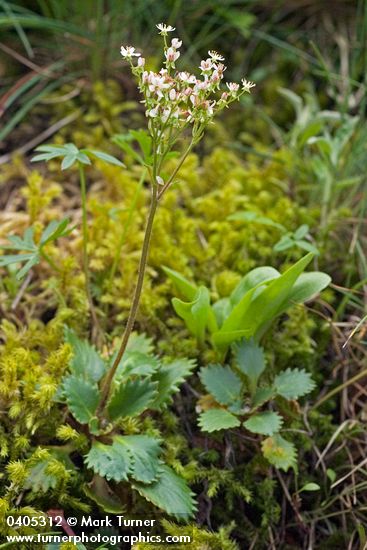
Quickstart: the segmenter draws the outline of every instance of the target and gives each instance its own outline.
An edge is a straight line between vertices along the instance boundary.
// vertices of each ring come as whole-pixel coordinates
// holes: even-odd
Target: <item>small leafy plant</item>
[[[312,259],[314,254],[309,253],[282,274],[272,267],[267,266],[256,268],[245,275],[231,294],[212,305],[208,288],[204,286],[197,286],[186,279],[178,273],[168,268],[163,268],[179,291],[189,302],[174,297],[172,303],[175,311],[185,322],[188,329],[202,345],[208,336],[211,343],[224,357],[230,345],[242,338],[253,339],[258,342],[273,320],[284,312],[295,303],[305,302],[317,294],[329,284],[330,278],[327,274],[320,272],[303,272]]]
[[[268,437],[262,441],[262,450],[265,457],[270,463],[279,468],[286,470],[291,467],[296,468],[296,450],[294,444],[282,438],[281,431],[284,421],[281,415],[274,410],[274,404],[278,399],[295,400],[313,390],[315,385],[309,374],[303,369],[287,369],[271,377],[266,371],[266,361],[263,349],[251,339],[241,341],[232,346],[234,359],[232,365],[211,364],[200,369],[200,378],[203,385],[211,396],[210,407],[202,411],[199,417],[199,425],[203,431],[212,432],[233,428],[241,427],[252,433]],[[204,409],[208,400],[206,395],[199,402],[199,408]]]
[[[32,227],[26,229],[22,237],[11,235],[7,237],[11,244],[1,246],[1,250],[11,250],[21,252],[21,254],[6,254],[0,257],[0,266],[9,266],[13,264],[25,264],[16,272],[16,278],[20,280],[36,265],[43,259],[48,262],[51,266],[57,270],[57,268],[51,258],[46,254],[47,245],[51,243],[56,242],[59,238],[67,236],[73,231],[74,227],[70,227],[70,220],[66,218],[59,222],[54,219],[44,230],[36,244],[34,237],[35,229]]]
[[[86,489],[88,495],[101,505],[108,506],[105,500],[106,494],[110,494],[110,506],[117,501],[121,484],[128,483],[130,487],[158,507],[170,514],[184,519],[192,515],[195,508],[193,496],[186,484],[164,461],[162,440],[155,435],[141,431],[137,434],[125,430],[129,426],[138,426],[141,421],[141,417],[149,411],[160,411],[167,407],[180,385],[190,374],[195,366],[193,361],[180,359],[167,363],[163,363],[153,355],[151,341],[143,336],[133,335],[115,374],[112,393],[107,403],[107,411],[103,423],[98,422],[97,411],[101,396],[101,391],[98,384],[110,367],[111,360],[105,360],[88,342],[80,340],[72,331],[66,330],[66,340],[72,348],[73,355],[69,367],[71,372],[64,377],[58,396],[59,400],[67,405],[70,412],[77,423],[81,434],[86,430],[90,433],[84,458],[86,467],[93,471],[93,476]],[[79,450],[72,440],[68,448],[68,453],[73,454]],[[78,436],[74,436],[73,440],[78,441]]]

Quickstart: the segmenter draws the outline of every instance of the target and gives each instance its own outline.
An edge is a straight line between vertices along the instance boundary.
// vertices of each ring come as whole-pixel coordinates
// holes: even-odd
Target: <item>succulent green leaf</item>
[[[313,298],[323,290],[329,285],[331,281],[331,277],[325,273],[321,272],[308,272],[300,275],[293,287],[290,293],[288,298],[289,302],[295,302],[302,303],[307,301]]]
[[[143,380],[139,379],[122,381],[117,387],[108,405],[108,410],[111,420],[115,420],[120,417],[128,417],[137,416],[147,409],[154,400],[157,394],[157,382],[152,382],[148,379]]]
[[[253,415],[247,420],[243,424],[248,430],[252,432],[257,434],[268,435],[272,435],[278,432],[282,426],[283,420],[281,416],[277,413],[272,411],[265,411]]]
[[[117,448],[120,446],[127,450],[130,455],[132,462],[131,471],[131,475],[136,481],[144,483],[151,483],[157,480],[158,473],[160,469],[161,463],[159,456],[161,452],[160,441],[152,437],[144,435],[132,435],[128,436],[115,436],[113,445]]]
[[[240,421],[235,415],[224,409],[217,408],[213,408],[208,410],[201,413],[198,420],[198,424],[203,431],[210,432],[218,431],[220,430],[238,427],[240,425]]]
[[[193,301],[189,302],[184,302],[176,298],[172,300],[173,307],[178,315],[184,320],[189,331],[197,338],[199,342],[203,342],[205,337],[205,330],[208,325],[210,317],[215,315],[214,314],[210,307],[210,300],[209,291],[206,287],[202,286],[198,288],[198,290]]]
[[[249,272],[243,277],[234,290],[230,296],[230,300],[233,305],[236,305],[243,297],[249,291],[255,287],[258,287],[261,283],[265,283],[273,279],[280,277],[280,273],[272,267],[268,266],[263,266],[254,269]]]
[[[106,371],[106,366],[103,360],[93,346],[86,341],[79,339],[72,329],[65,328],[65,340],[72,348],[73,356],[69,365],[71,372],[76,376],[92,382],[99,382],[105,373]]]
[[[86,457],[85,464],[96,473],[108,480],[112,480],[119,482],[127,480],[132,468],[132,460],[130,452],[124,446],[118,445],[107,445],[95,440],[92,446]]]
[[[275,435],[266,439],[262,443],[262,451],[265,458],[273,465],[277,468],[286,471],[291,467],[296,469],[296,460],[297,456],[296,449],[293,443],[289,442],[277,433]]]
[[[315,383],[312,379],[310,374],[304,370],[288,368],[276,376],[273,383],[274,391],[279,395],[287,399],[296,399],[312,391],[315,387]]]
[[[154,409],[159,409],[167,405],[172,400],[172,396],[179,391],[180,386],[192,372],[195,366],[195,360],[184,359],[178,359],[170,363],[161,365],[161,367],[156,371],[152,377],[152,381],[158,383],[157,394],[154,400],[151,404],[150,407]]]
[[[193,301],[198,291],[198,287],[192,283],[187,279],[179,273],[167,267],[163,266],[162,268],[165,273],[171,280],[174,284],[179,293],[183,295],[187,300]]]
[[[207,391],[212,395],[219,404],[228,405],[232,405],[240,401],[242,384],[241,380],[233,371],[229,366],[223,366],[216,364],[201,368],[200,373],[200,378]]]
[[[63,383],[63,391],[69,408],[76,420],[82,424],[88,424],[91,419],[95,414],[99,400],[99,391],[97,386],[90,382],[72,375],[66,378]]]
[[[175,473],[172,469],[167,466],[162,466],[158,481],[148,485],[141,483],[133,482],[133,488],[137,490],[143,497],[170,515],[182,520],[186,520],[193,516],[196,509],[196,505],[194,500],[194,496],[184,480]]]

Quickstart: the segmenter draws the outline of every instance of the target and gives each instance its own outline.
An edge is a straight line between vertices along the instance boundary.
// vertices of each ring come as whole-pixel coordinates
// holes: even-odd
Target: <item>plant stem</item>
[[[79,162],[79,169],[80,183],[82,206],[82,228],[83,242],[82,261],[85,280],[86,292],[93,325],[92,334],[96,335],[100,333],[100,329],[98,319],[95,311],[90,285],[89,259],[88,256],[88,241],[89,243],[88,234],[87,211],[86,180],[85,179],[85,173],[83,165]]]
[[[113,379],[117,369],[124,354],[132,331],[134,326],[139,305],[148,258],[154,219],[158,204],[157,184],[152,181],[152,196],[147,220],[138,273],[137,281],[129,314],[120,347],[113,363],[103,383],[101,391],[101,399],[95,415],[101,416],[108,400]]]

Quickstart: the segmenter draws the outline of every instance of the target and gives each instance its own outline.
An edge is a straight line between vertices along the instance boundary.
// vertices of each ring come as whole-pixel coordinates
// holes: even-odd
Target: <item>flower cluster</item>
[[[217,51],[209,51],[207,59],[202,60],[199,67],[201,78],[187,72],[177,71],[175,65],[180,56],[181,40],[174,38],[168,41],[168,33],[173,32],[174,28],[162,23],[157,26],[164,40],[164,67],[157,72],[145,70],[145,59],[131,46],[121,47],[121,55],[130,63],[133,74],[137,76],[140,90],[143,96],[147,116],[150,120],[150,129],[156,132],[160,132],[177,129],[181,130],[187,125],[192,124],[195,131],[201,134],[203,129],[213,118],[220,111],[234,101],[239,99],[241,95],[249,91],[256,84],[243,79],[241,85],[233,82],[227,83],[225,90],[221,90],[222,82],[226,68],[223,63],[224,59]],[[137,63],[133,62],[133,57],[137,57]]]

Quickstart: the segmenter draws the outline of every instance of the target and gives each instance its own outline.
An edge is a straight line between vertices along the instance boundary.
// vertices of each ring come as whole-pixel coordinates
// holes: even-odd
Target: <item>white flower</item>
[[[182,45],[182,41],[177,38],[173,38],[171,42],[171,46],[176,49],[179,49]]]
[[[176,91],[173,87],[169,92],[169,97],[171,101],[173,101],[176,99],[177,93],[176,95]]]
[[[196,77],[188,72],[183,71],[178,73],[178,78],[185,83],[190,84],[195,84],[196,82]]]
[[[250,93],[250,89],[257,85],[254,82],[248,81],[244,78],[241,80],[242,86],[244,91]]]
[[[138,52],[135,52],[135,48],[130,46],[125,46],[127,47],[121,46],[121,50],[120,51],[122,56],[127,59],[131,59],[134,56],[139,57],[142,55]]]
[[[224,61],[224,57],[219,54],[218,52],[214,51],[208,51],[209,56],[211,57],[213,61]]]
[[[166,50],[165,55],[167,62],[172,63],[174,63],[180,56],[180,52],[176,51],[175,48],[171,47],[170,47]]]
[[[226,85],[230,92],[235,93],[239,90],[239,85],[238,83],[230,82],[231,83],[226,83]]]
[[[156,180],[157,184],[162,186],[164,185],[164,181],[162,177],[160,176],[156,176]]]
[[[209,72],[213,67],[213,63],[211,59],[209,57],[208,59],[204,60],[201,61],[200,65],[199,69],[200,68],[202,72]]]
[[[140,67],[144,67],[145,63],[145,58],[141,57],[139,57],[138,62],[138,66]]]
[[[158,33],[162,35],[167,35],[168,32],[172,32],[176,29],[175,28],[169,25],[166,25],[162,23],[158,24],[155,26],[162,32]]]
[[[158,116],[158,107],[154,107],[156,108],[153,108],[148,111],[147,112],[147,116],[150,116],[148,117],[154,118]]]

